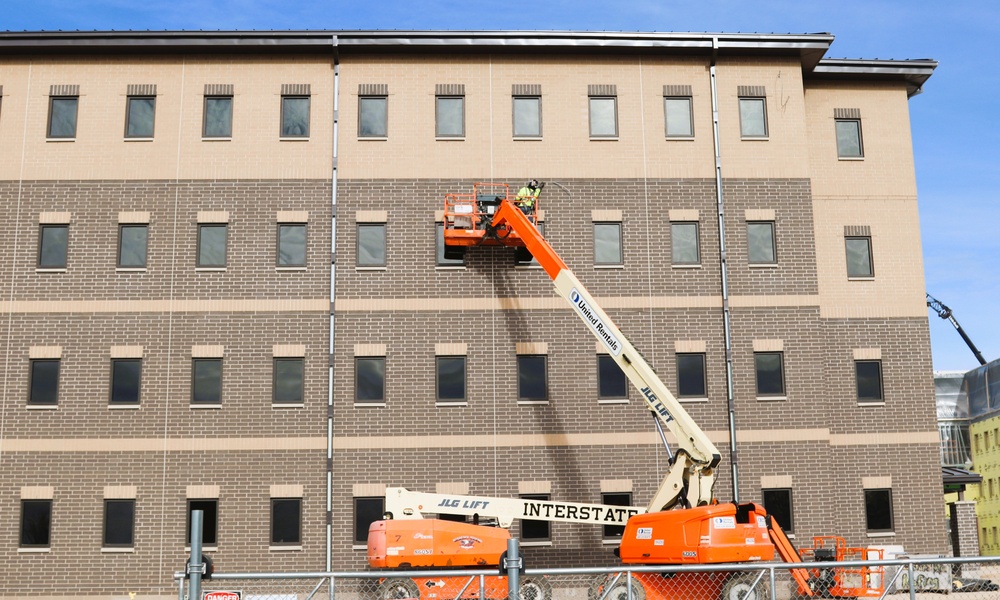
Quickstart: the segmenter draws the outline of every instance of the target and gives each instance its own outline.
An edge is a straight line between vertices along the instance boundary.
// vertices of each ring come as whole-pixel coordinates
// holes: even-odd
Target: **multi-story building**
[[[205,543],[219,571],[363,569],[366,525],[381,514],[384,487],[644,505],[658,485],[667,461],[646,409],[530,259],[510,248],[475,247],[458,259],[443,256],[440,227],[444,195],[484,181],[518,185],[532,176],[548,183],[539,201],[544,234],[724,453],[716,492],[719,499],[761,500],[796,537],[839,533],[853,545],[892,543],[918,553],[946,549],[945,526],[925,521],[927,501],[940,499],[941,482],[908,104],[934,70],[933,60],[827,60],[832,35],[318,31],[314,32],[0,33],[0,193],[5,211],[3,403],[0,412],[0,549],[3,596],[176,594],[170,576],[184,564],[188,510],[205,511]],[[529,522],[514,526],[532,566],[612,564],[613,530]]]

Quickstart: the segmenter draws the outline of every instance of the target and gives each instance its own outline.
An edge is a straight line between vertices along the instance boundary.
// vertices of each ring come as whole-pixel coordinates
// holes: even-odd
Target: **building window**
[[[437,137],[442,138],[452,137],[461,138],[465,136],[465,101],[464,84],[439,84],[436,89],[436,94],[435,98],[436,106],[435,112],[436,120],[435,132]]]
[[[540,520],[520,519],[521,540],[524,542],[546,542],[551,541],[551,531],[550,522]],[[531,500],[550,501],[550,494],[521,494],[520,498],[526,500]]]
[[[374,403],[381,403],[385,401],[385,357],[356,357],[355,362],[355,401],[361,403],[369,402]]]
[[[632,496],[631,492],[603,492],[601,495],[601,503],[605,505],[616,506],[632,506]],[[624,525],[604,525],[602,535],[604,539],[620,539],[623,535],[625,527]]]
[[[382,520],[385,509],[385,497],[354,497],[354,544],[359,545],[367,544],[370,526],[376,521]]]
[[[192,360],[192,387],[191,404],[221,405],[222,399],[222,376],[223,360],[219,358],[197,358]]]
[[[792,506],[792,489],[782,488],[779,489],[762,489],[762,501],[766,511],[778,524],[783,529],[785,533],[794,533],[794,526]]]
[[[620,399],[627,398],[627,379],[624,373],[613,357],[607,354],[598,354],[597,359],[599,400]]]
[[[664,97],[665,125],[665,133],[668,138],[675,137],[688,138],[694,136],[693,129],[693,110],[691,97]]]
[[[741,97],[739,100],[741,135],[744,138],[766,138],[768,134],[766,114],[766,99],[763,97]]]
[[[30,363],[30,379],[28,405],[49,405],[54,406],[58,404],[58,390],[60,363],[60,359],[32,359]]]
[[[877,360],[857,360],[855,363],[857,394],[858,402],[883,402],[882,376],[881,361]]]
[[[840,158],[863,158],[863,151],[861,121],[860,119],[836,119],[835,122],[838,156]]]
[[[387,96],[364,96],[359,98],[359,110],[358,137],[387,138]]]
[[[117,267],[122,268],[145,268],[147,264],[148,230],[148,224],[130,224],[119,226],[119,243]]]
[[[306,266],[306,224],[279,224],[277,235],[277,267]]]
[[[384,267],[386,263],[386,223],[358,223],[357,228],[357,266],[366,267]]]
[[[438,401],[466,401],[466,356],[437,356],[436,361],[436,385]]]
[[[623,265],[623,257],[621,227],[621,223],[593,223],[594,247],[594,259],[595,265]]]
[[[134,547],[135,499],[120,499],[118,500],[104,500],[104,517],[102,546],[107,548],[120,547]]]
[[[869,278],[874,276],[872,259],[871,244],[871,237],[845,237],[848,278],[849,277]]]
[[[440,222],[436,224],[436,266],[465,266],[466,246],[446,246],[444,238],[444,224]]]
[[[270,545],[301,545],[301,520],[302,498],[296,498],[276,499],[271,499],[271,524]]]
[[[109,402],[113,405],[122,405],[139,404],[140,398],[142,359],[111,359],[111,385]]]
[[[894,532],[894,526],[891,489],[865,489],[864,494],[866,517],[866,529],[868,533]]]
[[[203,138],[232,138],[233,96],[205,96],[204,102]]]
[[[591,95],[589,98],[589,112],[590,138],[614,138],[618,137],[617,115],[617,96],[597,96]]]
[[[67,264],[68,244],[68,225],[41,225],[39,239],[38,268],[66,268]]]
[[[286,96],[281,98],[281,137],[288,137],[307,138],[310,134],[310,96]]]
[[[299,405],[304,403],[304,358],[273,358],[273,404],[294,404]]]
[[[671,247],[672,265],[695,265],[700,264],[699,234],[697,222],[671,222]]]
[[[785,390],[783,372],[783,354],[779,352],[754,352],[756,379],[756,393],[758,397],[775,396],[785,396]]]
[[[50,542],[52,511],[52,500],[21,500],[21,507],[20,538],[19,543],[20,548],[50,548]]]
[[[775,231],[773,222],[747,222],[748,263],[753,264],[773,264],[777,263],[776,256]]]
[[[154,134],[155,110],[155,96],[131,96],[127,97],[125,138],[152,138]]]
[[[217,498],[215,499],[192,499],[188,500],[188,505],[185,537],[187,546],[191,546],[191,516],[193,511],[198,510],[202,511],[203,515],[202,521],[203,525],[202,538],[202,542],[203,546],[215,547],[218,543],[218,506],[219,502]]]
[[[546,355],[517,355],[518,379],[518,399],[525,401],[542,401],[547,400]]]
[[[79,96],[57,96],[50,98],[48,130],[47,137],[54,139],[72,139],[76,137]]]
[[[217,268],[226,266],[228,224],[198,224],[198,244],[197,267]]]
[[[541,96],[516,96],[512,98],[513,121],[513,137],[530,137],[537,138],[542,136],[541,119]]]
[[[677,371],[677,397],[682,398],[707,398],[706,374],[705,354],[699,353],[678,353],[676,357]]]

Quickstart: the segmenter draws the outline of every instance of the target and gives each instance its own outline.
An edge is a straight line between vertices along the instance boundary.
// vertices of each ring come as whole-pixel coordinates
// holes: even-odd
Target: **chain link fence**
[[[1000,600],[1000,557],[899,559],[880,561],[810,562],[796,564],[776,563],[651,567],[625,570],[597,568],[571,569],[527,569],[518,578],[517,600],[803,600],[807,598],[831,598],[940,600],[942,594],[961,594],[961,600]],[[495,570],[451,571],[390,571],[347,573],[217,574],[201,583],[204,600],[507,600],[509,579]],[[187,586],[182,574],[178,573],[178,600],[187,600]]]

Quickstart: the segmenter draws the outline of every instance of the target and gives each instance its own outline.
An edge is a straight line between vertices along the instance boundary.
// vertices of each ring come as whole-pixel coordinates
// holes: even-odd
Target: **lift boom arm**
[[[641,355],[631,344],[530,221],[509,199],[503,199],[490,225],[493,231],[511,230],[519,235],[525,246],[552,280],[558,294],[572,305],[576,313],[605,347],[633,385],[638,389],[656,418],[676,437],[678,448],[661,486],[647,507],[649,513],[670,508],[679,503],[683,506],[692,507],[711,503],[713,499],[714,470],[722,458],[718,450],[705,433],[699,428]]]

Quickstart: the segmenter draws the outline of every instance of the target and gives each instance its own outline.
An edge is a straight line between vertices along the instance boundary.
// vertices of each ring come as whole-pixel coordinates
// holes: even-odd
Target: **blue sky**
[[[369,0],[364,2],[301,0],[4,0],[0,28],[10,30],[159,30],[408,29],[642,31],[833,33],[837,38],[827,56],[833,58],[933,58],[941,63],[922,94],[909,100],[920,204],[927,291],[949,306],[988,361],[1000,357],[1000,320],[994,311],[1000,292],[1000,208],[996,191],[1000,185],[1000,135],[997,106],[1000,95],[1000,78],[991,69],[1000,63],[1000,3],[990,0],[841,0],[835,3],[804,0],[563,0],[527,2],[523,0]],[[931,313],[930,326],[935,370],[966,370],[978,364],[952,326]]]

